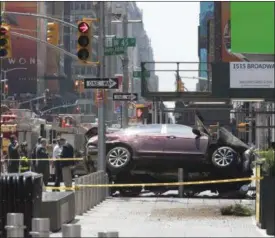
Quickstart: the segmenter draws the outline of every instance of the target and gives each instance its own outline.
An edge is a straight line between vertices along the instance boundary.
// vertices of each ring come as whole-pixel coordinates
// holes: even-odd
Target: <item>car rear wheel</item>
[[[131,160],[131,153],[129,149],[123,146],[115,146],[108,151],[106,158],[107,162],[107,166],[110,171],[120,171],[128,166]]]
[[[212,163],[215,167],[225,169],[225,168],[229,168],[233,165],[236,164],[237,158],[237,154],[232,148],[224,146],[225,147],[220,147],[213,152],[212,157]]]

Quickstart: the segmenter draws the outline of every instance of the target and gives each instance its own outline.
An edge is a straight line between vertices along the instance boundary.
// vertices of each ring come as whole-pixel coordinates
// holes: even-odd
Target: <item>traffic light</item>
[[[9,25],[5,24],[2,23],[1,27],[0,28],[0,58],[8,58],[12,57],[11,39],[10,30],[11,29]]]
[[[84,21],[78,21],[78,34],[77,51],[77,55],[79,59],[82,63],[84,63],[88,60],[90,56],[90,52],[91,48],[90,46],[91,42],[91,29],[90,24],[91,22],[82,20]]]
[[[54,22],[51,22],[47,23],[47,42],[53,45],[58,45],[59,43],[59,24]]]
[[[8,95],[8,84],[5,84],[4,87],[4,94]]]

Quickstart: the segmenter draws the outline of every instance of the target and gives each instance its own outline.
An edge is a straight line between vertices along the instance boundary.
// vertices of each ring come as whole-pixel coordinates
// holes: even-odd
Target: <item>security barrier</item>
[[[264,161],[260,161],[262,162],[257,162],[256,167],[256,176],[261,176],[263,179],[260,181],[256,182],[256,197],[255,206],[256,215],[255,213],[256,222],[257,226],[262,229],[265,229],[267,235],[274,236],[275,234],[275,176],[272,174],[269,175],[265,173],[262,169],[262,167],[264,163]]]
[[[23,174],[2,174],[0,177],[0,227],[1,234],[0,237],[3,238],[7,236],[7,232],[13,234],[14,229],[12,226],[25,226],[25,236],[26,238],[31,226],[31,221],[32,217],[40,217],[40,213],[42,204],[42,175],[29,173]],[[6,228],[5,230],[6,219],[8,213],[21,213],[25,215],[24,224],[22,224],[18,221],[22,218],[17,218],[12,215],[8,216],[8,222],[14,222],[14,224],[7,224],[11,226]]]
[[[75,187],[71,188],[73,189],[76,187],[80,189],[75,189],[75,199],[76,215],[80,215],[97,205],[101,202],[109,195],[108,188],[106,187],[89,187],[84,185],[88,185],[92,184],[95,186],[98,184],[102,184],[107,185],[109,182],[108,176],[105,172],[100,171],[98,172],[97,172],[86,175],[80,177],[75,179]],[[61,189],[63,188],[65,187],[61,187]]]
[[[27,234],[26,231],[26,226],[24,226],[24,214],[20,213],[8,213],[7,216],[7,222],[5,226],[6,234],[7,234],[6,238],[24,238],[29,236],[34,237],[41,237],[46,238],[50,237],[50,220],[47,218],[34,218],[32,219],[31,232],[30,230]],[[74,237],[81,237],[81,226],[77,224],[63,224],[62,227],[62,237],[67,237],[65,238]],[[112,237],[116,238],[119,237],[119,233],[115,231],[110,231],[112,232],[98,232],[98,236],[96,237]]]

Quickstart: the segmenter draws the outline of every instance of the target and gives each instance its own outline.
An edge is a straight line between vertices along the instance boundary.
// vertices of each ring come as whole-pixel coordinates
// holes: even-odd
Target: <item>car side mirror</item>
[[[193,127],[192,131],[195,135],[200,136],[201,136],[201,133],[198,129],[194,128]]]

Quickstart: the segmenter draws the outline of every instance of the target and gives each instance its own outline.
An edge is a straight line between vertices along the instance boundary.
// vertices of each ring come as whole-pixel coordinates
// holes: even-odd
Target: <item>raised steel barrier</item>
[[[50,219],[48,218],[33,218],[32,220],[32,224],[31,231],[30,231],[26,234],[25,232],[26,226],[24,226],[24,214],[20,213],[8,213],[7,216],[7,223],[5,227],[7,231],[7,238],[21,238],[30,237],[41,237],[46,238],[50,237]],[[74,237],[81,237],[81,225],[77,224],[63,224],[62,227],[62,237],[67,237],[65,238]],[[98,232],[98,236],[96,237],[119,237],[119,233],[116,231],[110,231],[108,232]]]

